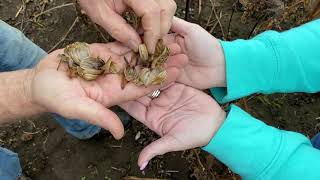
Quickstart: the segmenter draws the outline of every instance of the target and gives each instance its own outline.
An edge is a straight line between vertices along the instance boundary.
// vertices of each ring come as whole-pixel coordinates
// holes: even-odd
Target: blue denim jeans
[[[319,133],[311,139],[311,141],[314,147],[320,150],[320,133]]]
[[[0,20],[0,72],[15,71],[15,70],[31,68],[35,66],[42,58],[46,56],[46,52],[26,38],[23,33]],[[54,119],[70,134],[80,139],[86,139],[90,138],[99,132],[100,132],[101,128],[94,125],[89,124],[84,121],[78,120],[70,120],[63,117],[57,114],[53,114]],[[0,147],[0,180],[12,180],[16,178],[21,175],[21,169],[18,157],[18,155],[6,149]]]

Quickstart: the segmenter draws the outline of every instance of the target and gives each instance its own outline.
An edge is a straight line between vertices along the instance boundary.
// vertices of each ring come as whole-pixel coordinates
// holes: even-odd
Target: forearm
[[[302,177],[305,179],[320,179],[320,173],[318,173],[318,164],[320,160],[320,151],[312,147],[310,141],[304,136],[297,133],[280,130],[267,125],[251,116],[236,106],[232,106],[227,118],[223,125],[211,141],[204,149],[212,154],[218,159],[231,168],[235,172],[241,175],[243,179],[301,179]],[[304,161],[309,164],[305,166]]]
[[[320,65],[319,61],[320,57],[319,49],[320,45],[320,19],[282,33],[271,31],[265,32],[250,40],[238,40],[230,42],[222,42],[226,61],[226,74],[227,88],[223,89],[215,89],[212,91],[219,94],[218,98],[221,102],[225,102],[237,99],[255,93],[267,93],[265,94],[280,92],[307,92],[311,93],[320,91],[320,84],[318,80],[320,73]]]
[[[0,74],[0,124],[13,121],[18,118],[34,115],[43,112],[43,109],[39,106],[32,102],[31,91],[31,85],[33,74],[33,70],[29,69],[30,70],[23,70],[1,73]]]

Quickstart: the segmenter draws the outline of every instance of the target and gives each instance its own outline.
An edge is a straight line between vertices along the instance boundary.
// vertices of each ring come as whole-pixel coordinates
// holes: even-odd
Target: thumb
[[[177,17],[174,17],[172,22],[171,31],[172,31],[179,34],[183,36],[187,36],[191,31],[193,26],[193,24],[186,21]]]
[[[67,102],[62,110],[63,112],[67,112],[69,116],[73,117],[71,118],[81,119],[110,131],[114,138],[119,139],[124,135],[124,129],[120,119],[119,118],[116,114],[108,109],[102,105],[88,98],[84,98],[82,99],[78,99],[74,100],[71,102]]]
[[[138,164],[141,170],[145,169],[151,159],[158,155],[162,155],[168,152],[175,151],[177,151],[175,140],[173,137],[169,136],[163,136],[163,137],[153,142],[143,149],[141,153],[140,154],[138,161]]]

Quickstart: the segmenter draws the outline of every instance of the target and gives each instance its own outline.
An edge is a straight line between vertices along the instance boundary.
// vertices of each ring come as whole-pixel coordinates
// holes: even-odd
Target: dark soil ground
[[[66,133],[54,120],[48,113],[37,117],[22,119],[17,123],[0,127],[0,145],[19,153],[23,171],[27,176],[35,180],[95,180],[121,179],[132,175],[137,178],[186,179],[241,179],[212,156],[198,149],[181,152],[169,153],[154,159],[145,171],[141,172],[137,166],[137,157],[144,146],[158,137],[156,136],[136,121],[131,122],[126,129],[126,135],[122,140],[116,141],[107,133],[103,133],[89,140],[77,140]],[[305,22],[308,9],[308,5],[304,1],[290,0],[215,0],[191,1],[188,13],[188,20],[199,24],[218,38],[230,40],[238,38],[249,38],[262,31],[270,29],[279,30],[285,30]],[[28,37],[45,50],[49,51],[65,36],[61,44],[58,44],[56,48],[64,47],[65,45],[75,41],[96,42],[106,42],[111,39],[103,30],[83,18],[79,18],[74,27],[67,33],[78,14],[74,6],[70,5],[58,8],[48,12],[45,11],[64,4],[72,3],[70,0],[0,0],[0,19],[1,19],[23,31]],[[311,137],[320,131],[320,94],[277,94],[275,95],[256,95],[236,102],[254,116],[273,126],[287,130],[297,131]],[[185,18],[185,1],[177,1],[179,7],[176,15]],[[119,107],[113,110],[123,115]],[[136,133],[142,134],[139,139],[135,140]],[[37,16],[40,12],[45,12],[41,16]]]

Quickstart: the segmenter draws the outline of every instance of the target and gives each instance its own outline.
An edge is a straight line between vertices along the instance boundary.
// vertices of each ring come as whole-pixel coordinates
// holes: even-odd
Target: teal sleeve
[[[301,134],[277,129],[267,125],[251,116],[236,106],[232,105],[226,120],[220,129],[208,145],[204,149],[215,156],[218,159],[229,167],[234,172],[240,175],[245,180],[270,180],[286,179],[295,180],[303,179],[308,180],[320,179],[320,173],[319,169],[320,165],[320,151],[312,147],[311,143],[306,137]]]
[[[280,92],[306,92],[311,93],[320,91],[320,83],[319,79],[320,75],[320,19],[282,33],[272,31],[267,31],[250,40],[236,40],[231,42],[221,41],[225,56],[226,62],[226,74],[227,88],[213,88],[211,91],[218,101],[223,103],[237,99],[255,93],[264,93],[266,94]]]

